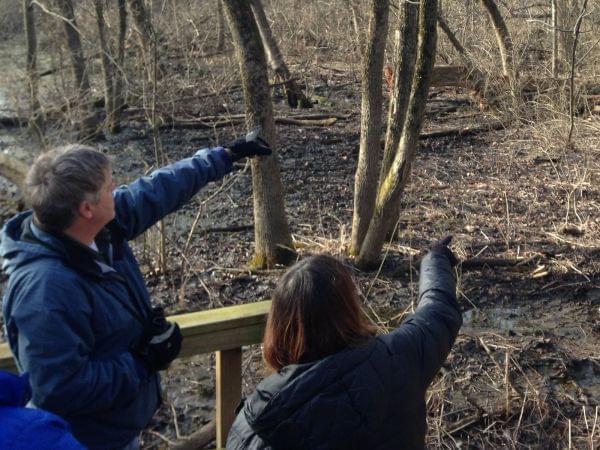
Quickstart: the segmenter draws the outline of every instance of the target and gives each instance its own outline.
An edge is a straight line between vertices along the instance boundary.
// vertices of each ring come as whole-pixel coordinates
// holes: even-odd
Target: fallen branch
[[[240,124],[245,121],[245,116],[240,115],[225,117],[218,117],[216,120],[212,119],[218,116],[207,116],[213,120],[206,121],[202,118],[189,120],[185,119],[164,119],[156,126],[160,129],[209,129],[220,128],[228,126]],[[282,125],[303,126],[319,126],[324,127],[333,125],[340,119],[345,119],[349,117],[340,115],[335,116],[317,115],[318,118],[275,117],[275,123]],[[130,121],[136,122],[137,121],[141,122],[145,120],[141,118],[134,118]]]
[[[516,267],[527,266],[535,264],[541,256],[539,255],[535,255],[529,258],[496,258],[492,257],[486,258],[473,258],[464,260],[459,263],[459,268],[464,271],[469,270],[476,270],[484,268],[505,267]],[[421,257],[411,262],[407,261],[403,263],[395,269],[392,275],[394,277],[403,275],[412,270],[417,270],[421,262]]]
[[[216,438],[216,423],[214,419],[201,427],[200,429],[189,436],[175,443],[171,448],[174,450],[193,450],[202,449]]]
[[[203,235],[211,233],[223,232],[230,233],[240,232],[245,231],[249,231],[254,229],[254,225],[233,225],[235,226],[221,227],[215,227],[198,230],[198,234]]]
[[[499,123],[495,123],[482,126],[449,129],[430,132],[421,134],[419,139],[426,139],[446,137],[462,137],[474,135],[483,132],[505,129],[504,124],[497,122]]]

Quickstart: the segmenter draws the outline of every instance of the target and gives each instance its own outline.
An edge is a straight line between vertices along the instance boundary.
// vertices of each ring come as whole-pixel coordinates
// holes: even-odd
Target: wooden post
[[[235,348],[235,349],[219,351],[216,352],[216,445],[218,449],[225,448],[228,433],[235,418],[235,410],[241,399],[241,383],[242,379],[241,374],[242,352],[241,348]]]

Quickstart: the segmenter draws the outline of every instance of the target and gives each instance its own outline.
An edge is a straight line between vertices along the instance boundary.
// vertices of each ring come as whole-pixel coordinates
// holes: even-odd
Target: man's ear
[[[93,213],[90,202],[86,201],[84,201],[80,203],[78,210],[79,214],[84,218],[89,220],[93,218]]]

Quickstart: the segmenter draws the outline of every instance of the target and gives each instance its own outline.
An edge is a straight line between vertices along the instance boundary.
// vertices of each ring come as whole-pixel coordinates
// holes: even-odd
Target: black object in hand
[[[150,370],[154,372],[167,369],[172,361],[177,357],[181,349],[182,335],[179,326],[175,323],[167,321],[164,315],[162,308],[154,308],[153,310],[151,322],[146,333],[146,337],[145,341],[134,353],[139,357]]]
[[[234,162],[239,160],[245,157],[264,156],[270,155],[272,153],[268,143],[261,138],[257,136],[252,140],[248,140],[245,138],[240,138],[225,147],[231,151],[232,158]]]
[[[448,235],[442,239],[432,246],[431,251],[437,253],[445,255],[449,260],[452,266],[456,266],[459,261],[453,253],[448,247],[452,240],[452,235]]]

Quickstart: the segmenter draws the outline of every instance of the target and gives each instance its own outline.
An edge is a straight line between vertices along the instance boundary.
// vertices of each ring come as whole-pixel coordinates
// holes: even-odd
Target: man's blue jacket
[[[3,300],[3,312],[8,340],[19,369],[30,373],[33,405],[60,415],[69,422],[77,439],[91,449],[119,448],[130,442],[148,423],[161,402],[159,376],[150,372],[130,353],[140,342],[151,311],[150,298],[137,262],[127,242],[139,235],[162,218],[182,206],[208,182],[219,179],[232,169],[231,159],[222,148],[202,150],[192,157],[168,166],[114,191],[116,217],[96,239],[99,253],[66,238],[43,231],[33,224],[31,212],[22,213],[9,221],[1,232],[0,256],[4,258],[3,269],[10,276]]]
[[[456,287],[450,262],[446,255],[433,250],[422,261],[420,274],[419,303],[414,314],[391,333],[374,338],[354,348],[349,348],[314,362],[289,365],[259,383],[255,392],[248,397],[233,424],[227,440],[227,450],[302,450],[307,449],[330,450],[372,450],[423,449],[425,444],[426,424],[426,391],[451,349],[462,323],[462,317],[455,295]]]
[[[68,423],[56,415],[41,410],[24,407],[31,394],[26,375],[19,377],[9,373],[0,371],[0,449],[21,450],[86,450],[81,444],[77,442],[71,433]]]

